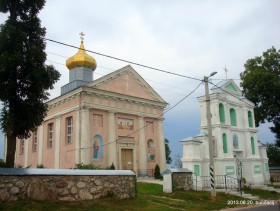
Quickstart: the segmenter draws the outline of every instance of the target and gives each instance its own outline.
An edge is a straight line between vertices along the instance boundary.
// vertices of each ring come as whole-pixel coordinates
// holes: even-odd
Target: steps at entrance
[[[248,194],[242,193],[242,196],[241,193],[236,191],[231,190],[227,190],[229,191],[224,192],[228,194],[237,196],[242,197],[248,199],[257,200],[260,198],[257,196],[253,196],[252,194]]]

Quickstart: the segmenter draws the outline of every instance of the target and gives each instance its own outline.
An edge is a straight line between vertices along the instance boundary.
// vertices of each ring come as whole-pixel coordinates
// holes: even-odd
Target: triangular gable
[[[237,90],[233,84],[231,83],[229,84],[225,87],[225,88],[231,91],[237,92]]]
[[[240,89],[235,82],[231,79],[229,80],[225,80],[220,82],[216,85],[214,85],[211,89],[212,92],[215,93],[219,92],[220,93],[230,92],[230,93],[241,96],[242,94],[241,90]]]
[[[160,96],[133,68],[129,65],[104,76],[89,83],[88,86],[103,90],[122,94],[141,98],[165,103],[165,102]]]

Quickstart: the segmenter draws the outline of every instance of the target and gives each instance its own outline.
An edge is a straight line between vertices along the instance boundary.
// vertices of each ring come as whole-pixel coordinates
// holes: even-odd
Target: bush
[[[110,167],[111,170],[115,170],[115,167],[113,162]]]
[[[85,166],[82,162],[81,164],[76,164],[76,168],[74,169],[79,169],[94,170],[98,170],[101,168],[99,166],[95,166],[92,164],[85,164]]]
[[[38,166],[37,164],[37,168],[45,168],[43,164],[39,164]]]
[[[1,159],[0,162],[0,168],[13,168],[7,164]]]
[[[160,173],[160,166],[159,168],[158,164],[156,164],[154,174],[154,178],[157,179],[162,179],[162,177]]]

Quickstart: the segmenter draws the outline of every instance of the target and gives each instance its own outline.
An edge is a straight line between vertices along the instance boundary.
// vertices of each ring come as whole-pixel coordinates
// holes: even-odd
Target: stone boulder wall
[[[136,197],[136,193],[135,189],[136,183],[136,178],[135,174],[127,175],[43,175],[39,174],[35,175],[1,175],[1,169],[0,171],[0,201],[9,201],[30,199],[39,200],[63,200],[68,201],[97,199],[103,197],[114,197],[120,199],[132,198]]]

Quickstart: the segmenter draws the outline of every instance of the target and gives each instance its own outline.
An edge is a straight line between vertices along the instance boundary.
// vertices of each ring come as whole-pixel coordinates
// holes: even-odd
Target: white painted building
[[[266,151],[266,147],[257,141],[257,130],[254,121],[254,104],[247,99],[243,97],[240,88],[231,80],[224,80],[211,89],[210,99],[210,103],[212,130],[214,142],[214,161],[215,175],[227,175],[235,178],[239,175],[237,172],[238,168],[237,159],[242,163],[242,177],[246,178],[247,183],[254,185],[260,185],[269,181],[269,173],[268,160]],[[209,154],[207,130],[206,105],[205,95],[197,98],[200,102],[201,122],[201,133],[194,137],[189,137],[180,141],[183,145],[183,155],[181,159],[183,167],[192,170],[198,177],[198,185],[202,188],[204,176],[209,176]]]

